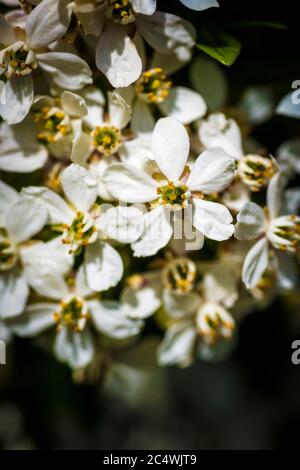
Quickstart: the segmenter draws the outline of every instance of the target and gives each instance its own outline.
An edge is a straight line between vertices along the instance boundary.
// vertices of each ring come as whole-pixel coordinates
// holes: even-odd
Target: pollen
[[[110,7],[108,9],[107,14],[115,23],[119,23],[123,25],[126,25],[134,22],[136,19],[134,10],[131,4],[128,0],[109,0]]]
[[[0,69],[2,69],[1,74],[6,80],[10,80],[12,78],[18,78],[30,74],[38,65],[33,51],[29,48],[27,44],[22,41],[19,41],[0,51]]]
[[[195,284],[196,276],[196,267],[195,263],[186,257],[181,257],[170,261],[163,270],[162,275],[163,284],[166,289],[182,294],[190,292],[193,288]]]
[[[259,191],[268,185],[270,179],[277,173],[278,169],[276,164],[273,158],[265,157],[258,155],[245,155],[238,163],[238,171],[241,178],[244,183],[254,192]]]
[[[67,298],[62,300],[59,305],[57,310],[53,314],[54,321],[57,323],[57,331],[61,330],[61,328],[66,327],[74,331],[78,332],[83,330],[87,321],[89,317],[86,304],[83,299],[75,295],[70,294]]]
[[[157,67],[144,72],[141,77],[135,85],[136,91],[140,98],[149,103],[161,103],[168,97],[172,82],[168,80],[162,69]]]
[[[63,228],[64,232],[63,234],[62,243],[66,245],[70,245],[69,254],[77,253],[81,247],[86,247],[90,243],[94,242],[97,237],[97,228],[93,225],[93,221],[89,214],[85,214],[81,212],[77,212],[76,217],[70,225],[66,224],[63,224]]]
[[[93,140],[93,145],[99,152],[104,154],[104,155],[108,156],[116,152],[119,148],[122,142],[122,138],[120,130],[114,126],[105,125],[103,126],[97,126],[91,133]]]
[[[287,251],[292,252],[299,251],[300,247],[300,217],[295,215],[283,215],[271,221],[269,225],[267,235],[269,240],[274,247],[282,251]]]
[[[63,137],[71,133],[71,127],[69,118],[61,109],[56,106],[51,107],[45,107],[35,113],[33,118],[38,130],[37,136],[37,140],[41,143],[45,145],[50,144],[59,140]]]
[[[221,305],[213,303],[205,302],[200,308],[197,314],[196,321],[197,329],[199,334],[203,339],[206,343],[212,345],[217,343],[221,339],[229,340],[232,336],[235,328],[235,323],[233,318],[228,311],[224,309]]]
[[[8,238],[0,236],[0,271],[4,271],[9,270],[13,268],[17,262],[18,257],[16,248],[15,246]]]
[[[191,194],[187,186],[179,181],[168,181],[160,185],[157,189],[157,193],[159,197],[158,202],[160,205],[164,205],[166,208],[174,210],[181,210],[188,206],[188,202],[191,196]]]

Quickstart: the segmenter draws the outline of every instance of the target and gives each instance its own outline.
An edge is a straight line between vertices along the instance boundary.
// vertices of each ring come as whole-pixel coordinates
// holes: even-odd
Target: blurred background
[[[149,365],[142,367],[137,361],[133,367],[117,361],[108,371],[104,360],[97,372],[96,383],[80,384],[82,377],[74,377],[67,367],[60,364],[37,343],[16,339],[7,349],[7,365],[0,365],[0,448],[31,449],[272,449],[296,446],[300,420],[300,367],[291,364],[291,344],[294,339],[300,339],[300,295],[279,297],[265,310],[256,312],[244,319],[240,327],[237,346],[231,357],[219,364],[198,363],[187,369],[160,369],[155,366],[153,358],[149,357]],[[196,26],[219,27],[235,35],[242,42],[242,53],[230,68],[222,67],[228,81],[228,104],[232,107],[239,103],[246,89],[254,86],[267,93],[273,107],[290,90],[292,81],[300,78],[299,35],[297,13],[292,2],[263,2],[256,0],[241,2],[220,0],[220,8],[197,14],[184,8],[176,1],[169,2],[162,0],[159,3],[162,10],[175,12],[191,21]],[[282,142],[292,137],[300,137],[300,120],[274,115],[255,128],[252,135],[273,154]],[[281,22],[288,29],[277,29],[259,26],[246,27],[243,23],[251,21]],[[150,354],[160,332],[151,325],[147,333]],[[189,73],[187,68],[174,77],[174,82],[189,82]],[[262,3],[273,5],[264,11]]]

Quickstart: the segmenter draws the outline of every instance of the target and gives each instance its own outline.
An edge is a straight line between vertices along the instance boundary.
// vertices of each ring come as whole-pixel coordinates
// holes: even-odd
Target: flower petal
[[[192,222],[195,227],[207,237],[214,240],[221,241],[229,239],[232,235],[234,231],[234,227],[231,223],[232,221],[232,217],[228,209],[222,204],[199,199],[193,199],[193,215]]]
[[[139,203],[150,202],[157,198],[157,191],[156,193],[157,183],[148,174],[129,164],[124,163],[120,164],[113,164],[106,169],[103,174],[103,180],[111,194],[118,200],[133,203]]]
[[[56,306],[54,303],[42,302],[44,303],[36,303],[29,305],[23,315],[18,316],[16,319],[12,319],[9,323],[12,332],[18,336],[23,337],[31,337],[35,336],[49,328],[55,325],[54,314],[53,316]]]
[[[62,186],[65,194],[71,203],[79,210],[85,212],[89,210],[96,200],[98,191],[97,184],[95,180],[90,176],[88,171],[84,168],[76,164],[71,164],[62,172],[60,177]]]
[[[271,179],[268,186],[267,193],[267,206],[269,210],[271,218],[275,218],[279,216],[283,200],[283,191],[284,181],[280,173],[276,173]]]
[[[56,300],[61,300],[68,292],[68,288],[63,276],[68,273],[72,266],[74,258],[67,253],[60,237],[57,237],[48,242],[38,242],[21,248],[20,253],[21,258],[24,269],[24,275],[28,283],[39,295]]]
[[[23,188],[22,193],[26,195],[34,197],[41,202],[42,202],[46,209],[48,214],[48,218],[47,222],[52,225],[71,222],[74,216],[74,212],[70,208],[64,200],[63,198],[53,191],[45,187],[31,186]]]
[[[42,146],[37,143],[35,134],[36,128],[30,116],[17,125],[10,126],[3,122],[0,128],[0,169],[4,171],[8,171],[20,173],[25,173],[33,171],[42,167],[48,158],[48,153],[44,146]]]
[[[235,171],[235,160],[220,148],[216,148],[210,150],[204,151],[196,160],[194,164],[190,175],[187,182],[189,189],[193,191],[200,191],[206,194],[209,194],[215,192],[220,192],[230,184],[234,177]]]
[[[158,349],[158,361],[160,366],[166,366],[177,365],[181,367],[186,367],[192,364],[197,336],[196,330],[190,322],[182,322],[172,326],[172,327],[168,329],[166,334]]]
[[[183,172],[188,157],[190,145],[188,133],[182,124],[174,118],[168,117],[166,118],[162,118],[157,121],[152,138],[152,152],[159,167],[165,176],[170,180],[178,180]]]
[[[97,330],[110,337],[116,339],[125,339],[137,335],[140,331],[143,324],[142,322],[130,319],[125,314],[122,305],[118,302],[110,300],[105,301],[92,301],[88,303],[91,311],[92,320]]]
[[[161,304],[161,292],[162,288],[161,283],[161,276],[159,272],[152,272],[148,273],[142,273],[141,275],[143,283],[142,287],[138,288],[134,288],[127,286],[122,290],[121,297],[121,301],[124,309],[128,317],[133,318],[145,319],[154,314]]]
[[[277,271],[277,281],[280,287],[281,288],[287,290],[297,289],[298,281],[298,274],[297,263],[293,255],[286,253],[278,251],[276,251]]]
[[[242,279],[247,288],[250,289],[254,288],[257,284],[268,265],[269,260],[268,247],[268,243],[266,238],[262,238],[251,248],[246,257],[244,261],[242,273]]]
[[[173,231],[170,219],[170,212],[166,211],[162,206],[158,206],[158,207],[146,213],[143,219],[143,225],[144,229],[140,239],[136,241],[131,245],[134,252],[134,256],[141,257],[154,255],[170,241]]]
[[[85,132],[80,132],[76,137],[73,142],[71,154],[71,158],[70,156],[72,162],[81,166],[86,167],[87,165],[87,161],[91,153],[91,142],[92,140],[90,135],[89,135]]]
[[[99,240],[92,244],[91,244],[86,248],[84,262],[88,286],[94,291],[99,292],[106,290],[118,284],[123,274],[123,264],[122,259],[117,251],[107,243],[106,243]]]
[[[72,12],[68,7],[69,0],[43,0],[34,8],[28,16],[26,22],[26,33],[30,47],[35,48],[41,48],[49,45],[57,40],[64,35],[68,28]]]
[[[12,172],[24,174],[33,172],[43,167],[46,162],[48,156],[46,149],[40,148],[37,152],[35,149],[35,155],[31,156],[26,156],[31,150],[23,148],[18,151],[13,151],[5,156],[0,156],[0,170],[7,172]]]
[[[206,104],[204,100],[200,94],[194,91],[184,87],[172,87],[167,98],[167,99],[158,105],[161,111],[164,115],[172,117],[176,119],[180,122],[184,124],[189,124],[205,115],[207,108]]]
[[[132,131],[136,134],[143,134],[151,136],[155,125],[155,121],[152,113],[148,104],[139,99],[134,103],[132,115],[131,126]]]
[[[264,212],[262,208],[256,204],[252,202],[247,202],[242,208],[237,217],[237,223],[235,226],[235,231],[234,236],[239,240],[249,240],[257,238],[262,232],[264,228],[266,221]]]
[[[5,225],[10,237],[14,242],[19,243],[28,240],[39,232],[45,225],[47,218],[47,211],[43,204],[38,200],[36,198],[25,195],[21,195],[21,197],[12,204],[9,211],[5,216]]]
[[[87,63],[81,58],[74,54],[66,52],[49,52],[37,54],[37,57],[40,67],[51,75],[55,84],[63,88],[74,90],[78,90],[93,82],[91,76],[92,72]]]
[[[87,115],[88,114],[88,110],[85,101],[81,96],[69,91],[64,91],[61,95],[61,100],[62,106],[65,112],[71,116],[74,117],[81,117],[81,118]]]
[[[115,91],[111,92],[108,92],[108,106],[110,121],[113,125],[120,129],[125,128],[129,122],[131,118],[131,108],[123,98]]]
[[[5,319],[20,315],[23,311],[25,307],[29,293],[29,288],[27,284],[26,280],[19,268],[14,268],[14,269],[2,272],[0,278],[0,318]]]
[[[67,328],[63,328],[57,333],[54,345],[54,351],[57,358],[61,361],[69,365],[69,367],[76,369],[85,367],[92,361],[94,354],[94,347],[91,334],[87,329],[80,332],[75,332]]]
[[[143,223],[141,219],[143,215],[142,211],[134,207],[125,207],[119,206],[108,209],[103,215],[102,214],[96,222],[96,227],[111,239],[123,243],[132,243],[140,237],[143,229]]]
[[[214,0],[180,0],[183,5],[193,10],[200,11],[202,11],[213,7],[217,7],[219,6],[218,1]]]
[[[212,113],[207,120],[202,120],[199,130],[199,137],[204,146],[208,149],[213,149],[217,147],[221,148],[229,155],[238,160],[243,156],[242,138],[240,129],[235,120],[231,118],[227,119],[225,115],[221,113]]]
[[[135,12],[140,14],[147,15],[153,15],[156,9],[157,4],[156,0],[131,0],[131,4]]]
[[[146,134],[140,134],[133,139],[124,142],[119,150],[119,155],[121,162],[130,164],[139,169],[144,171],[149,174],[153,173],[157,168],[151,149],[151,139],[150,135]]]
[[[91,11],[84,11],[84,2],[81,9],[77,7],[81,4],[76,3],[77,8],[75,7],[76,16],[78,20],[82,26],[86,35],[90,35],[98,37],[101,33],[103,28],[105,17],[105,11],[106,5],[101,5],[95,8],[93,4]]]
[[[28,113],[32,104],[34,91],[33,90],[33,80],[31,75],[27,75],[22,77],[14,78],[10,79],[6,84],[5,91],[5,104],[0,104],[0,115],[9,125],[18,123],[22,121]]]
[[[105,104],[105,98],[101,90],[93,86],[89,86],[80,91],[80,93],[85,100],[88,111],[88,115],[84,118],[84,122],[88,127],[93,129],[95,127],[102,124],[104,120],[103,115]]]
[[[3,227],[4,219],[6,212],[10,210],[10,207],[13,203],[17,201],[19,197],[17,191],[12,187],[8,185],[2,181],[0,181],[0,227]]]
[[[101,35],[96,47],[96,64],[99,70],[101,70],[110,82],[113,87],[127,87],[138,79],[142,70],[142,62],[135,45],[128,35],[126,29],[121,25],[111,24]]]
[[[136,22],[138,31],[141,35],[150,45],[154,49],[165,54],[175,50],[181,46],[191,48],[194,46],[196,37],[196,32],[193,26],[187,21],[173,14],[156,11],[152,16],[146,16],[142,15],[138,16]]]
[[[195,314],[195,313],[199,306],[201,301],[200,295],[195,292],[191,292],[186,294],[182,294],[174,292],[164,289],[163,294],[163,302],[164,308],[170,317],[174,319],[182,319]]]

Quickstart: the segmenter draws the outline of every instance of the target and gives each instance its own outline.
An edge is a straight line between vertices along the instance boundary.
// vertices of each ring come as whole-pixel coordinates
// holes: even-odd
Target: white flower
[[[0,317],[4,319],[20,315],[24,309],[29,293],[29,287],[33,288],[38,292],[42,294],[44,283],[48,279],[55,279],[69,268],[69,264],[57,243],[56,239],[46,243],[39,242],[33,243],[26,243],[40,231],[46,223],[47,213],[42,203],[34,198],[23,194],[19,195],[15,190],[2,182],[0,182],[0,289]]]
[[[35,99],[30,118],[34,121],[36,128],[36,139],[40,144],[44,144],[52,155],[59,157],[69,156],[71,152],[73,140],[81,130],[82,122],[83,118],[88,115],[88,110],[84,98],[70,91],[63,91],[60,96],[50,97],[52,96],[40,96]]]
[[[199,137],[206,149],[220,147],[237,160],[237,165],[238,175],[245,185],[249,187],[251,191],[259,191],[267,185],[272,176],[278,171],[278,167],[274,158],[270,157],[265,157],[255,154],[244,154],[242,146],[242,139],[241,132],[235,120],[231,118],[227,119],[225,115],[221,113],[212,113],[207,120],[202,121],[199,128]]]
[[[102,176],[105,169],[113,163],[124,162],[131,164],[146,171],[155,166],[153,162],[153,156],[151,150],[151,135],[154,125],[154,119],[150,116],[151,124],[147,129],[151,128],[151,132],[145,132],[145,128],[144,124],[147,119],[145,115],[139,116],[135,115],[131,122],[134,128],[134,136],[132,137],[129,130],[123,131],[128,124],[131,118],[131,107],[118,92],[108,92],[108,112],[105,112],[105,99],[103,94],[96,87],[92,92],[92,87],[88,87],[87,93],[82,93],[86,98],[88,112],[88,116],[84,118],[84,130],[78,135],[73,144],[71,159],[74,162],[87,168],[98,183],[98,193],[102,200],[111,201],[114,199],[104,182]],[[135,124],[138,117],[142,126],[144,126],[139,133]]]
[[[121,304],[110,300],[98,301],[93,292],[87,287],[83,268],[80,268],[76,276],[74,285],[70,287],[63,279],[54,286],[51,282],[49,286],[49,296],[53,300],[30,304],[27,308],[25,314],[10,323],[11,330],[16,334],[23,337],[32,337],[51,327],[56,326],[56,336],[54,344],[54,351],[57,358],[66,363],[72,368],[79,368],[87,366],[92,360],[94,355],[94,342],[90,324],[98,331],[107,336],[119,340],[129,338],[138,334],[143,324],[139,321],[131,320],[126,316]]]
[[[183,125],[173,118],[162,118],[156,124],[152,140],[152,151],[161,173],[153,177],[129,164],[113,164],[103,173],[103,179],[112,195],[122,201],[133,203],[152,203],[152,210],[144,215],[144,229],[141,239],[132,244],[136,256],[148,256],[154,254],[168,243],[173,233],[169,213],[190,207],[187,216],[195,228],[208,237],[215,240],[226,240],[233,234],[232,216],[226,207],[218,203],[211,202],[203,199],[204,195],[223,190],[230,183],[234,176],[234,160],[221,149],[216,149],[204,152],[195,162],[191,171],[185,168],[189,152],[189,137]]]
[[[98,188],[99,196],[106,200],[111,200],[112,196],[104,185],[102,178],[102,174],[107,166],[118,161],[115,155],[122,153],[122,148],[125,138],[122,131],[127,125],[131,117],[131,108],[119,94],[115,92],[108,92],[108,113],[104,112],[105,101],[103,95],[101,94],[102,99],[101,104],[98,96],[99,105],[90,111],[85,122],[87,128],[78,134],[73,143],[71,158],[72,161],[78,164],[89,168],[93,176],[98,182]],[[94,94],[102,93],[98,89]]]
[[[207,110],[206,103],[200,94],[186,87],[178,86],[172,86],[172,82],[169,77],[170,74],[175,72],[186,64],[186,60],[178,60],[175,54],[163,54],[155,52],[149,69],[144,70],[140,78],[134,85],[120,92],[127,99],[133,110],[132,123],[132,129],[136,134],[152,132],[154,125],[154,120],[152,116],[152,105],[157,106],[159,110],[163,115],[173,117],[184,124],[188,124],[204,116]]]
[[[26,18],[25,29],[12,27],[4,16],[0,15],[0,74],[5,83],[5,103],[0,105],[0,116],[10,124],[21,122],[27,114],[32,104],[34,94],[32,73],[38,66],[51,75],[54,82],[58,85],[67,89],[79,89],[91,82],[91,70],[85,61],[73,54],[66,52],[53,52],[48,47],[64,33],[65,25],[68,20],[68,13],[61,10],[60,3],[55,0],[44,0]]]
[[[182,51],[194,47],[196,34],[193,26],[187,21],[173,14],[156,11],[156,0],[105,0],[100,3],[96,0],[88,2],[81,0],[75,0],[75,2],[62,2],[60,6],[63,11],[62,19],[69,15],[72,9],[83,26],[85,33],[99,38],[96,45],[96,55],[95,59],[98,69],[102,71],[114,87],[126,87],[138,79],[142,70],[142,61],[132,33],[136,31],[155,49],[165,54],[176,51],[180,55]],[[46,11],[48,0],[44,0],[41,4]],[[59,24],[63,29],[63,20]],[[68,26],[65,25],[65,32]]]
[[[267,207],[266,211],[256,204],[252,202],[246,203],[237,216],[237,223],[235,227],[235,237],[240,240],[258,240],[248,253],[245,259],[243,269],[242,278],[247,288],[251,289],[255,287],[268,266],[270,258],[269,252],[271,247],[284,252],[294,252],[299,249],[300,241],[300,218],[295,215],[281,215],[282,199],[282,184],[280,172],[270,180],[267,192]],[[284,257],[277,257],[278,269],[283,275],[283,269],[288,274],[282,265],[285,261]]]
[[[163,300],[164,308],[169,318],[166,334],[158,350],[158,359],[161,366],[176,365],[185,367],[191,364],[196,352],[202,360],[215,360],[220,359],[228,353],[232,346],[232,338],[235,327],[235,321],[226,308],[233,306],[237,299],[237,279],[226,265],[219,264],[214,267],[212,263],[203,268],[205,273],[199,292],[193,290],[185,294],[165,289]],[[228,274],[225,286],[224,281],[224,268]]]
[[[212,113],[206,120],[202,120],[199,129],[199,137],[205,148],[209,149],[217,147],[221,147],[227,153],[237,160],[239,160],[244,154],[242,147],[242,139],[241,132],[235,120],[231,118],[227,118],[223,113]]]
[[[96,181],[92,179],[87,170],[77,165],[72,164],[62,172],[61,177],[62,188],[69,201],[69,205],[57,194],[45,187],[26,187],[26,194],[34,196],[46,206],[48,213],[48,223],[62,231],[61,242],[69,247],[69,253],[76,253],[85,246],[84,259],[84,267],[89,287],[95,291],[102,291],[114,286],[119,282],[123,273],[123,261],[115,248],[105,241],[108,237],[123,243],[130,243],[140,236],[140,230],[134,226],[140,215],[140,210],[133,208],[112,207],[102,214],[99,206],[94,207],[98,192]]]

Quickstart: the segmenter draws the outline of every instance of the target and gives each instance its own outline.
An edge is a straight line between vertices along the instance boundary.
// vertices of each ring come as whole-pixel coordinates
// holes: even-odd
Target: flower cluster
[[[276,159],[250,137],[250,127],[256,126],[252,108],[231,110],[224,97],[212,91],[211,75],[217,86],[226,79],[216,63],[200,56],[191,62],[190,75],[194,89],[176,85],[176,72],[190,64],[197,34],[192,24],[174,14],[157,11],[157,0],[29,0],[25,1],[5,0],[5,14],[0,15],[0,167],[2,178],[0,185],[0,334],[6,338],[17,336],[39,339],[39,344],[54,351],[56,358],[83,374],[124,361],[129,349],[138,356],[148,333],[147,323],[157,332],[156,353],[158,365],[188,366],[197,358],[213,361],[224,358],[232,349],[237,338],[239,324],[244,316],[270,303],[277,293],[297,289],[297,256],[300,246],[299,192],[297,188],[286,190],[288,182],[298,170],[295,156],[282,145]],[[219,6],[216,0],[180,0],[185,7],[198,11]]]

